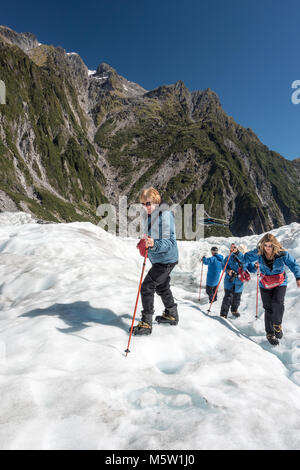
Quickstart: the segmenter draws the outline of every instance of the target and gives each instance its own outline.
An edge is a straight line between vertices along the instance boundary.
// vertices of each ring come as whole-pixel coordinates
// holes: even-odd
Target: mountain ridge
[[[216,217],[226,218],[231,222],[230,229],[206,229],[207,234],[243,235],[262,232],[283,224],[300,220],[300,200],[299,191],[300,169],[297,161],[291,162],[262,144],[254,132],[236,123],[233,117],[226,114],[216,93],[210,89],[190,92],[182,81],[148,90],[121,76],[108,64],[100,63],[94,73],[90,73],[82,58],[76,53],[68,53],[61,47],[43,45],[30,33],[17,33],[0,26],[0,64],[7,86],[8,104],[1,107],[0,143],[3,165],[1,190],[3,207],[4,194],[16,208],[32,212],[42,218],[59,221],[84,220],[97,221],[96,206],[108,200],[117,206],[119,195],[127,195],[129,202],[136,202],[140,190],[147,185],[157,186],[168,203],[203,203],[207,212]],[[11,72],[12,65],[20,71],[15,77]],[[16,88],[20,91],[18,100],[12,94]]]

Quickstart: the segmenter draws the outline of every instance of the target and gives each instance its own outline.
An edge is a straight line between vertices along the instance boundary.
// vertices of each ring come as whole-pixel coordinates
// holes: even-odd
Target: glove
[[[145,257],[146,251],[147,250],[146,245],[145,238],[142,238],[137,245],[137,247],[139,250],[141,256],[144,257]]]

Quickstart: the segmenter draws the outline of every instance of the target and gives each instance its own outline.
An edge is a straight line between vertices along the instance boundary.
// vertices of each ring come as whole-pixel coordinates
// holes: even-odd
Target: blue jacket
[[[174,217],[173,212],[159,207],[150,215],[148,215],[143,224],[144,232],[154,239],[154,247],[148,249],[148,258],[152,264],[157,263],[168,264],[178,262],[178,250],[176,237]]]
[[[224,287],[226,290],[230,290],[234,289],[236,293],[240,293],[244,291],[243,290],[245,282],[240,281],[237,275],[233,280],[228,274],[227,270],[231,269],[237,273],[239,266],[239,262],[241,263],[244,270],[248,270],[251,273],[257,272],[253,262],[243,260],[245,255],[240,252],[237,254],[232,253],[226,268],[226,273],[224,281]],[[228,256],[223,260],[222,267],[224,268],[228,258]]]
[[[207,277],[206,284],[209,286],[215,286],[219,283],[220,274],[222,270],[222,262],[224,257],[220,254],[216,254],[209,258],[203,257],[203,264],[207,265],[208,267]]]
[[[277,254],[274,259],[273,264],[272,270],[268,267],[265,260],[263,256],[258,254],[258,249],[256,248],[245,254],[245,262],[249,261],[253,262],[258,261],[259,263],[261,273],[267,275],[272,275],[279,274],[285,272],[285,266],[288,266],[293,273],[296,279],[300,279],[300,267],[293,256],[286,251],[282,251]],[[287,276],[285,276],[285,281],[280,285],[284,286],[287,285]],[[258,286],[263,287],[261,281]]]

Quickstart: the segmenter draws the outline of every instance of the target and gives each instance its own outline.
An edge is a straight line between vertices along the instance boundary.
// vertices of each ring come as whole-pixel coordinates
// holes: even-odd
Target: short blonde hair
[[[283,246],[281,244],[273,234],[269,233],[266,233],[258,243],[258,254],[263,255],[264,253],[264,244],[267,242],[272,243],[273,247],[272,248],[272,257],[273,257],[279,252],[284,250]]]
[[[154,204],[160,204],[161,200],[161,197],[159,193],[155,188],[151,187],[144,189],[140,194],[140,202],[146,202],[147,199],[151,201]]]

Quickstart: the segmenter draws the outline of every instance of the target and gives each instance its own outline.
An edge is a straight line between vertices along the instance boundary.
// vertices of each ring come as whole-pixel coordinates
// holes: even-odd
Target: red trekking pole
[[[260,270],[259,265],[258,263],[257,272],[257,284],[256,301],[256,319],[258,319],[258,296],[259,286]]]
[[[148,248],[146,248],[145,253],[142,271],[140,279],[140,281],[137,296],[135,306],[132,322],[130,330],[130,333],[127,348],[125,351],[126,353],[126,358],[129,352],[130,352],[129,347],[131,339],[135,318],[138,302],[140,292],[141,288],[142,281],[144,273],[146,262],[148,254]]]
[[[208,310],[208,313],[210,313],[211,307],[213,303],[218,290],[219,286],[221,282],[225,271],[230,258],[233,251],[232,247],[230,250],[230,255],[229,253],[228,258],[223,270],[218,284],[214,294]]]
[[[203,266],[203,260],[201,261],[202,263],[201,273],[200,280],[199,295],[199,300],[200,302],[201,290],[202,286],[202,282]]]

